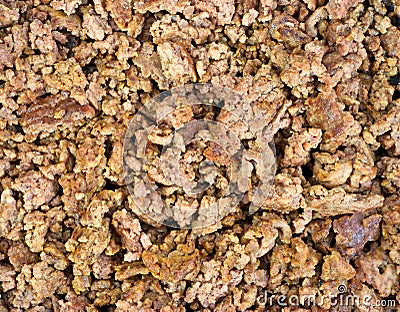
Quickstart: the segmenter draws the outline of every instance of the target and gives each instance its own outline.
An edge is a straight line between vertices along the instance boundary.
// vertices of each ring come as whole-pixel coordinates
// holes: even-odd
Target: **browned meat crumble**
[[[81,311],[162,311],[287,311],[399,311],[400,301],[400,0],[243,0],[92,0],[0,0],[0,311],[64,312]],[[194,82],[233,89],[262,111],[275,139],[278,167],[269,196],[258,211],[250,211],[244,202],[212,228],[180,231],[162,226],[134,213],[135,204],[126,188],[121,158],[125,134],[133,115],[140,107],[162,91]],[[265,294],[279,296],[370,296],[373,300],[392,300],[398,307],[337,306],[323,299],[319,305],[280,306],[276,301],[266,308],[258,299]],[[193,180],[203,158],[223,166],[230,165],[217,146],[200,143],[189,147],[182,162],[187,177]],[[154,166],[149,172],[150,178],[163,186],[163,196],[188,206],[206,207],[216,201],[217,191],[206,195],[198,202],[187,201],[184,196],[171,199],[173,191]],[[167,131],[150,136],[149,154],[156,153]],[[171,121],[177,126],[191,118],[192,111],[181,111]],[[247,171],[243,185],[250,188],[251,160],[243,164],[243,171]],[[217,177],[221,190],[227,182],[222,175]],[[218,121],[229,124],[229,116],[221,114]],[[346,293],[340,293],[338,285],[346,286]],[[214,119],[213,110],[203,114]]]

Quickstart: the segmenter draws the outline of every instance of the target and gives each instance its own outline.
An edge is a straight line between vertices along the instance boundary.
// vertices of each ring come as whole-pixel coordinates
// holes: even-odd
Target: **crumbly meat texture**
[[[396,0],[381,1],[341,0],[318,1],[248,0],[244,1],[132,0],[34,0],[20,1],[0,0],[0,311],[179,311],[326,311],[340,311],[325,300],[316,307],[299,306],[282,308],[275,301],[268,308],[263,305],[263,296],[296,295],[339,296],[338,285],[345,285],[349,295],[396,300],[397,310],[400,305],[400,40],[400,2]],[[135,204],[127,189],[122,164],[122,153],[125,134],[134,113],[158,93],[194,81],[230,88],[242,95],[261,112],[274,137],[278,167],[268,196],[258,209],[248,211],[248,197],[216,225],[197,230],[177,230],[162,226],[135,212]],[[226,172],[229,162],[216,144],[193,143],[179,159],[186,178],[194,181],[203,162],[213,162],[219,169],[216,179],[218,185],[199,199],[180,194],[160,172],[157,154],[172,127],[176,128],[200,115],[227,125],[251,146],[251,136],[226,113],[186,109],[178,112],[170,120],[171,124],[152,133],[148,150],[150,163],[149,176],[168,202],[207,211],[229,182]],[[252,190],[254,155],[248,153],[242,165],[241,190]],[[376,308],[359,307],[359,311],[382,311]]]

